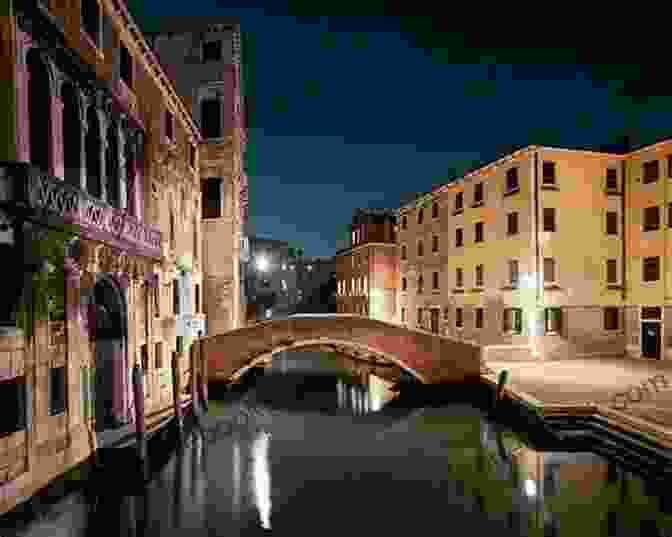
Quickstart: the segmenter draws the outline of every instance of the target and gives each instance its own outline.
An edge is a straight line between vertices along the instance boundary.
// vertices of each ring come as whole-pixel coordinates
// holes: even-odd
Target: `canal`
[[[588,452],[538,451],[526,444],[522,436],[491,420],[479,406],[460,399],[438,404],[410,404],[397,396],[393,386],[403,377],[397,369],[362,364],[334,354],[289,353],[275,358],[268,368],[250,374],[242,385],[228,391],[213,390],[210,411],[203,429],[195,428],[144,489],[129,489],[130,469],[118,467],[102,482],[49,503],[31,519],[20,524],[0,522],[0,536],[115,536],[316,535],[373,535],[445,534],[559,536],[672,536],[672,516],[668,489],[664,491],[606,459]]]

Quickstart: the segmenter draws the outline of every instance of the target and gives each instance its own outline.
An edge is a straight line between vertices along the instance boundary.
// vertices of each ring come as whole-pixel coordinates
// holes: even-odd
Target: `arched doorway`
[[[96,431],[101,431],[112,428],[116,428],[126,423],[127,361],[127,343],[126,304],[124,295],[109,275],[98,275],[94,290],[95,308],[95,405]]]

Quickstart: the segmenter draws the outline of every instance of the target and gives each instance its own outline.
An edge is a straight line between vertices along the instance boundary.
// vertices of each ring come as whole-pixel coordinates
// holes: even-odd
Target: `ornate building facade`
[[[190,108],[201,129],[203,140],[201,148],[200,175],[202,183],[202,213],[204,240],[204,298],[208,334],[213,335],[245,325],[245,264],[249,256],[249,250],[245,227],[247,219],[247,178],[243,165],[246,140],[241,82],[241,34],[238,22],[231,19],[214,19],[210,17],[168,17],[161,20],[161,34],[151,34],[151,41],[164,67],[175,84],[179,95]]]
[[[171,356],[176,357],[180,405],[188,406],[188,348],[195,329],[202,329],[203,264],[198,146],[201,133],[121,0],[77,0],[70,2],[27,0],[4,3],[0,27],[0,64],[3,95],[11,105],[0,108],[2,139],[0,170],[0,249],[4,255],[3,288],[7,290],[0,307],[0,398],[4,406],[0,420],[0,513],[6,512],[112,439],[132,434],[135,404],[131,382],[132,367],[140,365],[143,373],[146,423],[150,431],[174,415]]]

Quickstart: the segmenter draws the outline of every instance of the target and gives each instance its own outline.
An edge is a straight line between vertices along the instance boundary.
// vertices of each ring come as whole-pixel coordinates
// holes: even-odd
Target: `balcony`
[[[132,254],[161,259],[161,232],[156,228],[140,221],[121,210],[115,208],[93,197],[81,189],[68,184],[55,177],[46,174],[29,164],[13,162],[0,162],[0,207],[18,217],[55,227],[61,227],[75,225],[80,235],[84,238],[105,242]]]

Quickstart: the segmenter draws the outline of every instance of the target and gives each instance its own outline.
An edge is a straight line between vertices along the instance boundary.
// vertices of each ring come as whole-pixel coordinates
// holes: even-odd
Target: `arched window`
[[[96,111],[93,106],[89,106],[87,113],[87,130],[85,148],[86,146],[86,161],[87,191],[94,197],[100,198],[102,194],[101,169],[101,139],[100,122]]]
[[[118,127],[117,123],[111,122],[108,127],[107,134],[106,174],[107,184],[107,200],[109,204],[116,208],[120,207],[120,177],[119,154],[118,131]]]
[[[79,188],[81,179],[81,135],[82,125],[80,119],[80,113],[79,100],[75,89],[72,84],[68,83],[63,86],[62,93],[64,107],[63,108],[63,132],[64,154],[64,178],[67,183]]]
[[[46,173],[51,172],[51,124],[50,116],[51,110],[50,79],[47,67],[41,59],[36,51],[29,51],[27,59],[29,77],[28,88],[30,155],[30,163]]]

